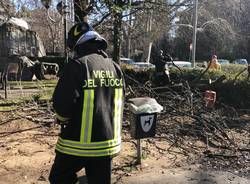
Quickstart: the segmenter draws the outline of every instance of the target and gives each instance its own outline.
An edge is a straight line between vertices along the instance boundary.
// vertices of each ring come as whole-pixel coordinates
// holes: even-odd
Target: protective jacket
[[[209,69],[219,70],[220,72],[221,69],[221,65],[217,62],[219,61],[211,61],[209,65]]]
[[[62,75],[58,82],[53,95],[53,107],[57,115],[57,117],[63,124],[62,128],[56,147],[56,151],[66,154],[84,157],[112,157],[119,153],[121,141],[121,128],[123,107],[124,91],[125,88],[123,76],[119,66],[110,59],[106,58],[105,54],[101,51],[97,50],[95,46],[88,45],[88,50],[81,49],[81,55],[73,59],[71,59],[65,67]]]

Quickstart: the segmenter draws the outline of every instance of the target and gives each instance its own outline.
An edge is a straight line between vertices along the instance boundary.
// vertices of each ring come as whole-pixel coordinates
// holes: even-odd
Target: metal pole
[[[63,19],[64,29],[64,56],[67,57],[67,18],[68,10],[67,12],[68,8],[68,5],[67,0],[64,1],[64,7],[65,5],[63,12],[63,17],[64,21]]]
[[[66,58],[67,52],[67,36],[66,23],[67,21],[65,17],[64,18],[64,55]],[[65,15],[64,14],[64,16],[65,16]]]
[[[8,79],[7,81],[8,73],[7,71],[4,75],[4,85],[5,95],[5,99],[9,98],[7,96],[7,83]]]
[[[151,33],[152,27],[152,21],[153,9],[151,9],[150,8],[149,13],[147,28],[147,36],[149,40],[148,51],[146,61],[147,64],[148,62],[149,64],[151,55],[152,47],[153,43],[150,37],[152,36],[148,34],[153,34]],[[154,2],[154,0],[151,1]]]
[[[192,66],[195,67],[196,53],[196,43],[197,29],[197,25],[198,15],[197,16],[198,9],[198,0],[194,0],[194,20],[193,29],[193,33],[192,48]]]
[[[141,146],[141,140],[139,139],[137,139],[137,164],[141,164],[141,149],[142,151]]]

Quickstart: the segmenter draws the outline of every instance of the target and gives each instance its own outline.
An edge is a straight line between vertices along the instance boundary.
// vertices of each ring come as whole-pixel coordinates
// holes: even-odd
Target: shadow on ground
[[[157,173],[146,173],[129,177],[124,177],[119,184],[249,184],[250,182],[247,178],[240,177],[231,173],[227,172],[217,171],[210,171],[195,169],[170,169],[163,174]]]

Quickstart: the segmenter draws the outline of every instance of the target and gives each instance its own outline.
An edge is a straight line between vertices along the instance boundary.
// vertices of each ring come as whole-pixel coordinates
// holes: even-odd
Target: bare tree
[[[0,3],[0,16],[1,14],[3,19],[4,17],[7,21],[7,19],[14,16],[15,14],[14,4],[9,0],[1,0]]]
[[[75,21],[78,22],[83,21],[81,22],[86,22],[88,21],[88,17],[87,16],[91,10],[92,9],[92,5],[90,4],[90,0],[74,0],[74,7],[75,17]]]
[[[39,8],[30,12],[32,18],[29,21],[31,25],[33,30],[37,32],[40,36],[43,42],[47,52],[52,53],[63,52],[64,48],[64,38],[63,31],[64,33],[63,22],[62,17],[56,12],[55,11],[50,14],[53,15],[53,18],[61,21],[54,22],[49,19],[46,12],[43,8]]]
[[[239,31],[239,24],[242,20],[239,15],[240,15],[240,10],[239,1],[235,0],[230,0],[226,1],[222,0],[212,0],[208,1],[204,0],[200,0],[199,2],[198,17],[199,15],[198,28],[198,43],[197,54],[200,59],[206,59],[210,58],[212,54],[217,54],[224,57],[231,58],[235,57],[234,51],[237,46],[237,42],[241,39],[242,35]],[[174,49],[179,51],[178,55],[184,59],[187,59],[189,51],[188,46],[191,42],[191,38],[190,33],[193,29],[192,24],[192,9],[185,9],[180,12],[179,20],[179,24],[174,25],[178,27],[176,41],[177,47]],[[186,48],[182,48],[182,44],[186,44]]]

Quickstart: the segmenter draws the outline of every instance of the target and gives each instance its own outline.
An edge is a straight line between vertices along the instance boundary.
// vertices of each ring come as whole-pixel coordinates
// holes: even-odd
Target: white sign
[[[141,116],[140,118],[141,126],[144,132],[148,132],[151,128],[153,124],[154,120],[154,115],[149,115],[145,116]]]

